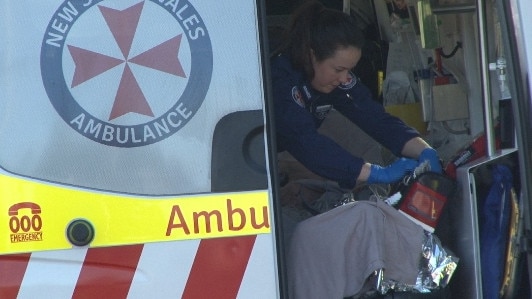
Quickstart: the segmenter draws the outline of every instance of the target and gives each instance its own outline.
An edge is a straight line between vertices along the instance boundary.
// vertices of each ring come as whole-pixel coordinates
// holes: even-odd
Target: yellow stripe
[[[269,196],[267,190],[237,193],[222,193],[196,196],[192,195],[184,197],[138,197],[112,194],[67,188],[0,175],[0,227],[9,229],[0,229],[0,254],[46,250],[68,249],[74,247],[67,239],[67,227],[75,219],[86,219],[94,228],[94,238],[89,246],[94,247],[154,242],[271,233],[270,210],[268,200]]]

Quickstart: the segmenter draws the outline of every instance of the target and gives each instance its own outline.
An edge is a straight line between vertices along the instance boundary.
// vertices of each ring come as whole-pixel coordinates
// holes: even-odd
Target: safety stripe
[[[70,250],[50,251],[32,252],[21,285],[17,299],[31,299],[41,297],[43,286],[46,286],[46,297],[58,299],[63,298],[71,298],[85,257],[87,252],[87,248],[74,248]]]
[[[49,296],[60,299],[99,298],[128,299],[147,298],[158,293],[154,298],[181,298],[185,299],[208,298],[235,299],[242,295],[248,298],[250,294],[254,294],[257,284],[267,288],[266,293],[257,294],[258,298],[275,298],[276,283],[270,279],[276,274],[263,262],[270,259],[271,252],[265,249],[271,240],[265,235],[196,240],[194,241],[136,245],[78,250],[40,252],[31,254],[0,256],[0,299],[18,299],[35,298],[44,285],[57,288],[46,291]],[[253,269],[249,269],[252,256],[258,254],[262,257],[256,256]],[[261,248],[257,248],[260,237],[264,238]],[[247,276],[247,286],[243,288]],[[152,275],[155,268],[156,276]],[[152,245],[152,250],[146,250]]]
[[[136,245],[102,248],[92,248],[88,250],[72,299],[107,298],[114,298],[118,299],[127,297],[143,248],[142,244]]]
[[[181,298],[187,280],[199,245],[202,240],[193,240],[182,242],[170,242],[150,243],[144,244],[143,251],[130,289],[128,295],[128,299],[165,298]]]
[[[236,298],[256,239],[256,235],[251,236],[235,237],[202,240],[200,244],[183,294],[182,299],[210,298],[225,299],[232,299]]]
[[[7,299],[16,299],[19,291],[31,254],[17,254],[11,255],[0,256],[0,298]]]

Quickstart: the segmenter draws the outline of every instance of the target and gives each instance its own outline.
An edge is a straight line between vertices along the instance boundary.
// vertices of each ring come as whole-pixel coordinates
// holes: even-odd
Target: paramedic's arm
[[[384,167],[378,165],[366,163],[362,166],[360,173],[363,175],[365,180],[368,184],[383,183],[385,184],[394,183],[398,181],[406,175],[412,172],[416,167],[419,163],[417,160],[405,158],[404,157],[398,159],[389,165]],[[361,176],[359,173],[359,180],[363,178]],[[369,167],[369,173],[367,172]]]
[[[431,169],[437,172],[441,172],[441,167],[439,167],[439,159],[435,151],[430,146],[426,141],[419,137],[415,137],[406,142],[401,153],[404,156],[422,160],[426,158],[431,162]],[[370,176],[371,172],[371,163],[365,163],[362,167],[359,175],[356,181],[367,181]]]
[[[423,150],[428,148],[432,148],[421,138],[419,137],[415,137],[406,142],[406,143],[403,148],[401,153],[403,156],[417,159],[420,155]]]
[[[442,164],[438,155],[437,151],[434,149],[420,137],[414,137],[405,143],[401,153],[404,156],[413,158],[418,159],[420,165],[428,161],[430,167],[430,171],[439,173],[443,172],[442,168]]]
[[[369,163],[365,163],[362,167],[359,175],[357,179],[357,181],[362,182],[366,182],[368,178],[371,171],[371,164]]]

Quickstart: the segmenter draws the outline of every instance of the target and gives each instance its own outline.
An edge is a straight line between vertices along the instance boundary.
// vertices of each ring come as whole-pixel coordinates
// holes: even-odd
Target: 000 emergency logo
[[[121,1],[97,0],[69,1],[62,2],[50,21],[43,38],[41,52],[41,76],[48,96],[55,109],[69,126],[86,137],[102,144],[120,147],[136,147],[154,143],[170,136],[186,125],[198,110],[204,100],[211,81],[213,60],[211,41],[206,27],[200,15],[188,1],[182,0]]]

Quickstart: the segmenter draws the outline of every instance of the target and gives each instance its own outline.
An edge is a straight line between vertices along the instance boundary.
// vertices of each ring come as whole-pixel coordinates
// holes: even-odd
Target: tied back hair
[[[304,71],[310,79],[314,77],[314,71],[312,65],[311,54],[313,49],[317,61],[322,61],[333,56],[338,48],[352,46],[361,50],[364,45],[364,37],[357,25],[356,20],[352,17],[340,11],[327,8],[318,1],[307,1],[295,10],[291,17],[289,24],[284,33],[282,41],[278,49],[274,51],[274,55],[282,53],[289,55],[294,67]]]

